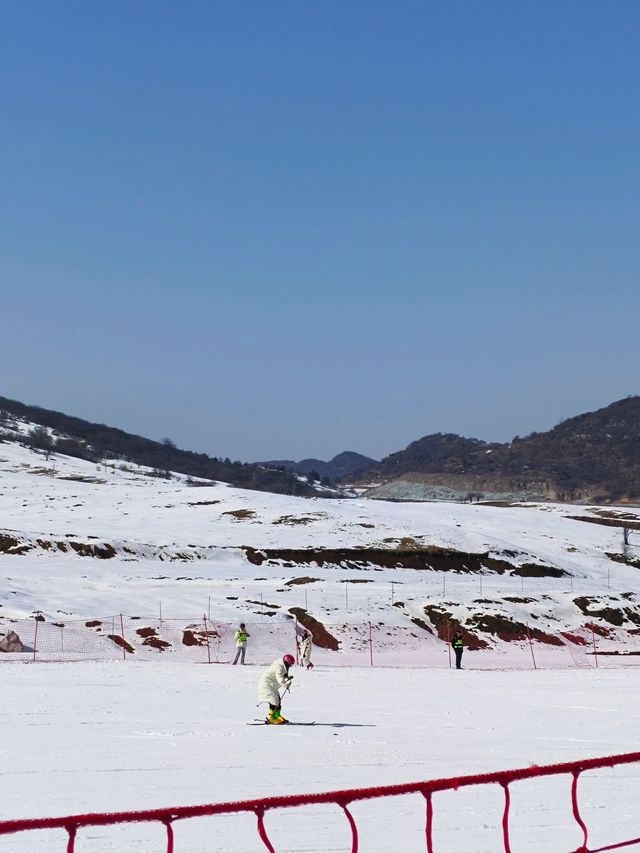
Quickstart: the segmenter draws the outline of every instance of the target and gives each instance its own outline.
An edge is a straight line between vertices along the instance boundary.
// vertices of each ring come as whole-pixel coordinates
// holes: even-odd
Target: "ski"
[[[312,726],[316,724],[316,721],[304,722],[297,722],[287,721],[287,723],[279,724],[284,727],[287,726]],[[252,726],[268,725],[273,726],[277,724],[272,724],[265,721],[259,721],[255,720],[257,721],[247,723],[247,725]]]

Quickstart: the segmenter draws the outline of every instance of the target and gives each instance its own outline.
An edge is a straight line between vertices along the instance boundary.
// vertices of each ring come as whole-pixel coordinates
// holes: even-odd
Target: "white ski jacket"
[[[278,658],[265,670],[260,679],[258,687],[258,703],[266,702],[272,705],[280,706],[280,697],[279,688],[285,685],[289,679],[288,670],[281,658]]]
[[[311,660],[312,640],[312,636],[306,636],[300,643],[299,648],[299,652],[302,666],[308,666]]]

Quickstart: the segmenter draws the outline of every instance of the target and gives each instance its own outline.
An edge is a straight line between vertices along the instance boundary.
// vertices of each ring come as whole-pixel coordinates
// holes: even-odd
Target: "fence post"
[[[220,649],[223,635],[220,629],[220,625],[218,622],[218,628],[216,631],[217,640],[216,647],[216,663],[220,663],[219,657],[220,653]],[[225,628],[225,634],[227,629]]]
[[[38,620],[36,615],[35,624],[34,639],[33,658],[33,662],[37,661],[36,660],[37,637],[38,635]]]
[[[372,629],[371,622],[369,622],[369,637],[370,659],[370,664],[373,668],[374,665],[373,658],[372,633]]]
[[[593,627],[593,625],[591,629],[592,631],[592,640],[594,652],[595,667],[598,668],[598,663],[597,650],[595,636],[595,632]]]
[[[207,616],[203,614],[204,627],[206,643],[207,651],[208,663],[211,664],[211,652],[210,647],[209,634],[207,624]]]
[[[120,615],[121,631],[123,658],[126,662],[126,643],[124,633],[123,619],[123,615],[121,613]]]
[[[449,668],[453,667],[452,666],[451,653],[451,625],[450,621],[447,621],[447,638],[448,660]]]
[[[299,633],[297,615],[294,619],[294,637],[296,653],[296,665],[300,665],[299,650]]]
[[[533,664],[533,669],[537,669],[531,638],[530,632],[528,624],[527,623],[526,629],[527,627],[527,635],[531,653]]]

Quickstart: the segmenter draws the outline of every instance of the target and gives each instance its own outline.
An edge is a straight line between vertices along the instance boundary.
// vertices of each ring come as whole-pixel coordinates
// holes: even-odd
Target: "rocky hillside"
[[[220,458],[180,449],[168,437],[159,442],[101,424],[97,424],[72,416],[0,397],[0,441],[18,440],[25,445],[47,453],[55,452],[97,463],[106,458],[151,468],[151,476],[170,478],[170,472],[177,472],[191,477],[214,481],[222,481],[245,488],[284,494],[312,495],[315,491],[290,471]]]
[[[608,503],[640,501],[640,397],[634,396],[614,403],[602,409],[565,420],[549,431],[514,438],[510,443],[501,444],[441,434],[427,436],[412,443],[403,451],[390,455],[363,475],[361,482],[374,480],[380,485],[368,492],[370,496],[404,499],[509,500],[549,500]]]

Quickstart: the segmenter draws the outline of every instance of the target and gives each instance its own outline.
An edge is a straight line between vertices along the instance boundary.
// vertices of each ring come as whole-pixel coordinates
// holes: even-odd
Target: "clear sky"
[[[482,0],[229,1],[199,0],[31,0],[2,3],[0,14],[0,394],[216,455],[245,460],[331,456],[348,448],[379,458],[426,434],[442,430],[498,441],[551,427],[561,419],[640,392],[640,4],[635,0]]]

